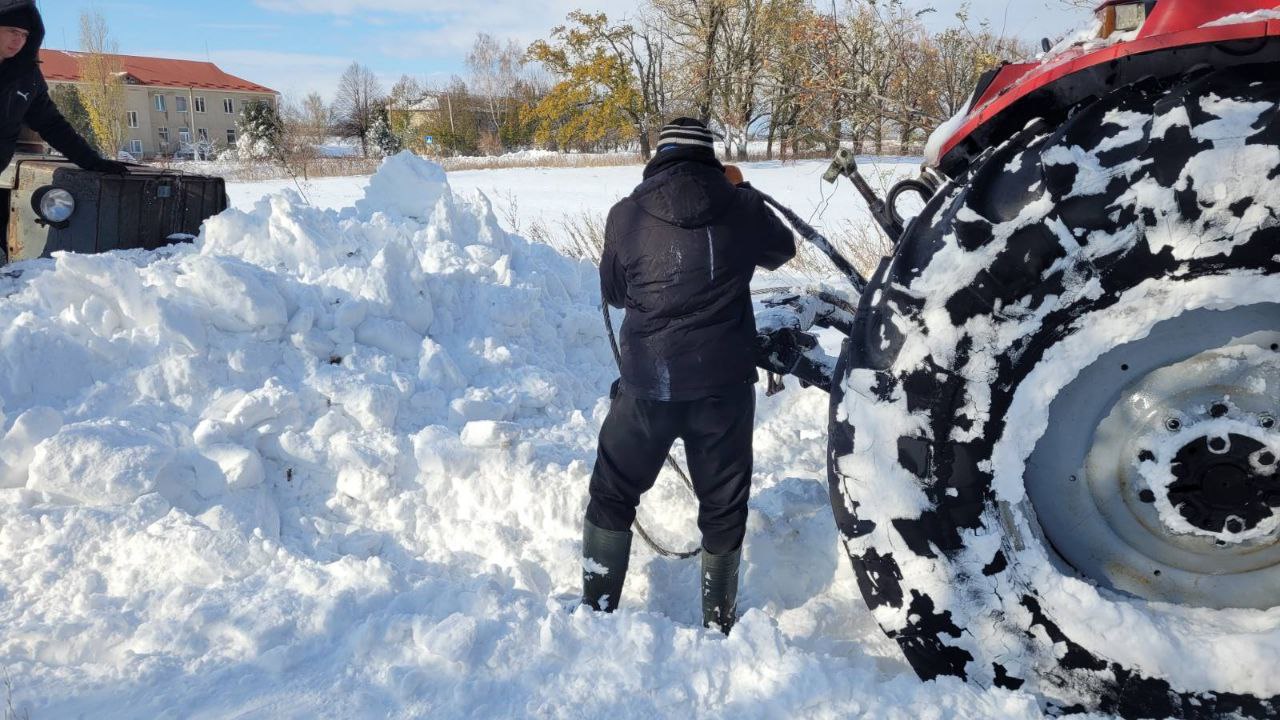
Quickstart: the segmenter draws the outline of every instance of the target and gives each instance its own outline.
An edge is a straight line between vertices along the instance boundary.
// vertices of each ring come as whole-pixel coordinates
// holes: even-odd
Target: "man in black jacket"
[[[23,124],[38,132],[46,142],[82,168],[116,174],[127,173],[127,166],[122,163],[102,158],[67,122],[49,96],[47,85],[39,67],[38,53],[45,37],[45,30],[41,17],[32,0],[0,0],[0,107],[4,111],[0,119],[0,170],[6,168],[12,159]]]
[[[774,270],[796,255],[795,238],[750,186],[732,184],[715,155],[712,133],[698,120],[679,118],[661,130],[658,153],[645,169],[644,182],[610,211],[600,272],[603,298],[614,307],[627,309],[621,331],[622,373],[609,414],[602,429],[584,525],[584,604],[606,612],[616,608],[628,565],[632,526],[641,495],[652,487],[674,440],[682,437],[699,503],[698,523],[702,534],[703,623],[727,633],[736,619],[737,580],[753,466],[752,445],[757,374],[754,361],[756,331],[749,286],[757,266]]]

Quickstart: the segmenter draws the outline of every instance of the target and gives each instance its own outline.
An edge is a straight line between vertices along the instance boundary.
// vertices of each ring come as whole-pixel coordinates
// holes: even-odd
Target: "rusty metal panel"
[[[94,239],[90,247],[74,247],[61,248],[78,252],[103,252],[122,248],[121,237],[121,228],[125,215],[120,205],[124,194],[122,183],[114,178],[101,177],[98,184],[97,198],[96,233],[85,233]]]
[[[10,201],[9,238],[10,261],[44,257],[59,251],[90,253],[133,248],[153,249],[170,244],[175,235],[196,236],[204,220],[228,207],[223,179],[141,167],[124,176],[109,175],[80,169],[68,163],[28,159],[16,170],[14,190]],[[40,189],[49,186],[67,190],[76,200],[76,210],[64,228],[57,228],[43,223],[31,205],[33,195]]]

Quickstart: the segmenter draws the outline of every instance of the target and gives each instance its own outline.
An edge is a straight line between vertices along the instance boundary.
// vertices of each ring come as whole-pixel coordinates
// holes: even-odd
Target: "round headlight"
[[[70,192],[64,189],[55,188],[48,191],[39,199],[39,213],[46,221],[54,223],[63,223],[70,219],[75,210],[76,205],[74,198]]]

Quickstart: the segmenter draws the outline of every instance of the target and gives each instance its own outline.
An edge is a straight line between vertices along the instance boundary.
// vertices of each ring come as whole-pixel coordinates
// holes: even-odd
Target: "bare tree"
[[[657,14],[662,31],[678,52],[678,65],[684,69],[685,76],[695,80],[685,91],[701,120],[710,120],[715,106],[716,78],[715,60],[727,7],[733,0],[650,0],[653,11]]]
[[[776,145],[785,157],[788,140],[798,131],[801,116],[805,110],[801,100],[805,81],[812,66],[812,48],[808,40],[809,33],[817,23],[817,15],[806,0],[777,0],[778,9],[768,30],[765,70],[760,80],[764,108],[768,121],[766,157],[773,160]]]
[[[374,73],[366,66],[353,62],[341,77],[333,107],[336,133],[342,138],[359,140],[363,158],[369,156],[368,134],[374,123],[376,109],[383,101],[383,90]]]
[[[613,52],[630,67],[634,76],[638,105],[627,109],[636,128],[642,156],[647,161],[652,155],[652,145],[666,118],[671,100],[668,89],[667,60],[668,52],[666,41],[658,31],[653,18],[642,16],[634,23],[621,26],[621,34],[608,33],[604,36]]]
[[[327,105],[319,93],[311,92],[304,98],[299,106],[294,110],[291,103],[285,106],[291,111],[283,113],[288,122],[292,115],[292,121],[296,124],[298,136],[311,145],[316,146],[322,145],[331,132],[334,121],[332,109]]]
[[[420,101],[425,95],[425,89],[419,81],[408,75],[403,76],[393,85],[387,98],[393,106],[408,106]]]
[[[631,125],[643,153],[648,155],[655,131],[670,114],[688,114],[711,122],[724,133],[729,154],[744,157],[750,136],[767,128],[770,158],[778,147],[784,156],[820,147],[831,153],[842,142],[874,146],[877,151],[915,151],[924,133],[962,108],[982,73],[1003,61],[1027,57],[1028,47],[992,32],[986,24],[970,28],[967,3],[962,5],[951,28],[933,33],[922,21],[918,0],[642,0],[640,12],[618,23],[598,14],[570,13],[570,24],[555,29],[550,40],[534,43],[529,54],[559,81],[536,108],[543,141],[558,147],[570,147],[593,131],[585,148],[627,139]]]
[[[82,53],[77,59],[82,83],[81,96],[100,149],[105,156],[115,159],[124,144],[125,97],[124,74],[118,55],[117,45],[111,37],[105,18],[97,10],[80,14],[80,41]]]
[[[516,111],[513,99],[521,82],[524,66],[525,50],[512,40],[501,43],[486,33],[479,33],[466,59],[467,66],[471,76],[471,88],[485,103],[487,116],[494,134],[494,150],[501,151],[507,126]]]
[[[717,119],[724,132],[727,155],[736,154],[739,160],[746,160],[751,129],[770,112],[768,105],[762,102],[762,88],[766,80],[765,69],[774,55],[774,47],[785,40],[784,28],[797,19],[801,6],[793,0],[734,0],[725,5],[716,60]]]

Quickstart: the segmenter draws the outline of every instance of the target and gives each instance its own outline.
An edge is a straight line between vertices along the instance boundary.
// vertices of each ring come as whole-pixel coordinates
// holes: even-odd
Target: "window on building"
[[[206,111],[205,98],[201,97],[194,97],[194,109],[196,113],[205,113]]]
[[[175,96],[175,110],[180,113],[188,113],[188,99],[184,96]]]
[[[227,133],[227,143],[230,145],[235,145],[237,141],[236,132],[234,129],[228,129],[226,135]]]
[[[164,95],[156,95],[154,98],[155,111],[160,112],[166,112],[166,103]]]
[[[167,146],[170,138],[168,127],[158,127],[157,132],[161,147]]]
[[[143,152],[143,146],[142,141],[137,139],[130,140],[130,145],[129,149],[132,154],[137,155],[141,155]]]
[[[139,124],[138,113],[135,111],[129,111],[126,113],[127,119],[127,124],[129,128],[138,128]]]
[[[179,142],[182,144],[189,144],[191,141],[191,136],[189,128],[182,128],[178,130],[179,136]]]
[[[234,114],[234,99],[228,98],[223,100],[224,112],[228,114]]]
[[[209,142],[209,137],[208,130],[205,128],[199,128],[197,131],[197,135],[202,142]]]

